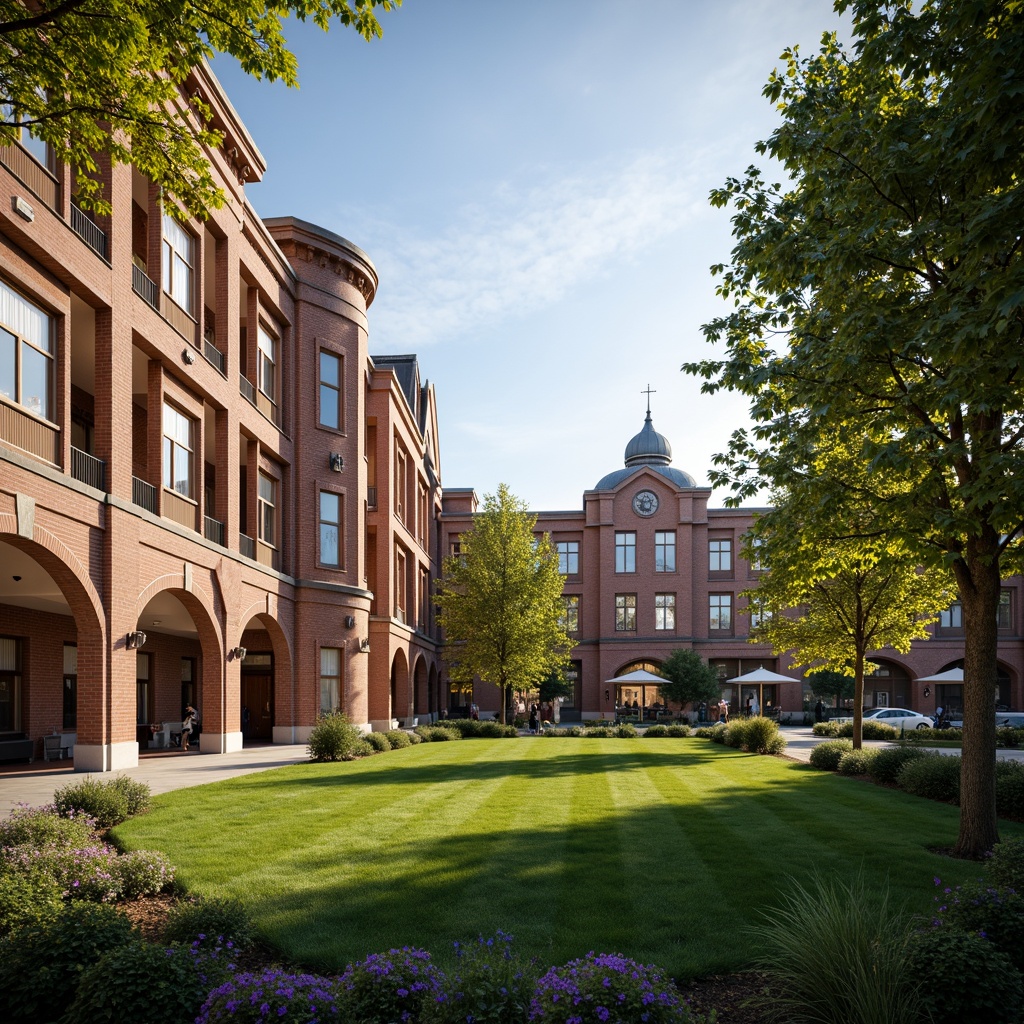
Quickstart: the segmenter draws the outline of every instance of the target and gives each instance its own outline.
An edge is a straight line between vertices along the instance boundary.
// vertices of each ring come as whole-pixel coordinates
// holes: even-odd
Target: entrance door
[[[248,740],[273,741],[273,676],[272,653],[255,653],[246,655],[242,665],[241,676],[241,696],[243,728],[243,739]],[[248,710],[248,722],[246,723],[246,710]]]

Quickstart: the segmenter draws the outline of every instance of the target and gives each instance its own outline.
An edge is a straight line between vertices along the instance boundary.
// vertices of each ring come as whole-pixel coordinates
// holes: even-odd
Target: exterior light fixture
[[[354,628],[356,622],[355,617],[351,615],[347,615],[344,620],[344,624],[347,629],[351,629]]]
[[[185,348],[182,353],[182,360],[187,365],[192,365],[195,361],[195,353],[189,348]]]
[[[929,686],[925,686],[923,692],[923,696],[926,698],[930,697],[931,692]]]
[[[329,457],[329,461],[330,469],[334,472],[341,473],[344,467],[344,463],[343,456],[339,453],[334,453],[332,452]]]
[[[142,648],[148,639],[144,632],[136,630],[127,634],[125,643],[126,649],[132,650]]]
[[[232,656],[237,660],[244,660],[247,652],[246,648],[241,646],[237,646],[231,650]]]
[[[369,638],[365,638],[361,640],[359,650],[364,653],[370,653],[370,642]]]

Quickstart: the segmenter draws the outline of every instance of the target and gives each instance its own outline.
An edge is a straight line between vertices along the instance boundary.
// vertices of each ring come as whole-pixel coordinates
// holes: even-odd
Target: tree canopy
[[[661,666],[661,673],[666,680],[658,685],[662,696],[667,701],[683,705],[705,701],[709,702],[720,697],[721,691],[718,677],[714,669],[705,662],[695,650],[682,648],[672,652]]]
[[[503,722],[510,688],[532,688],[564,665],[571,643],[561,624],[563,579],[559,572],[557,554],[547,535],[535,537],[536,516],[502,484],[495,495],[485,495],[482,511],[475,518],[472,529],[460,535],[460,552],[445,559],[435,599],[440,608],[450,674],[455,680],[470,680],[477,676],[500,687]]]
[[[838,702],[854,698],[854,679],[847,674],[824,669],[820,669],[812,672],[807,675],[808,684],[815,697],[822,698],[834,699]]]
[[[107,153],[115,163],[133,163],[189,214],[201,216],[224,202],[202,149],[220,144],[221,136],[207,125],[210,109],[199,96],[183,103],[180,89],[192,69],[218,52],[236,57],[243,71],[256,77],[297,85],[297,62],[286,44],[282,23],[285,18],[310,21],[326,31],[333,22],[352,28],[368,40],[383,34],[375,13],[394,9],[402,0],[216,0],[203,4],[188,0],[0,0],[0,145],[16,140],[23,128],[51,145],[59,162],[68,162],[75,172],[79,201],[105,210],[108,199],[100,196],[97,155]]]
[[[965,623],[964,748],[958,854],[978,857],[997,840],[993,779],[997,609],[1002,571],[1018,568],[1024,508],[1024,271],[1020,231],[1024,218],[1024,6],[1017,0],[901,0],[838,0],[837,10],[851,14],[855,44],[849,51],[827,34],[817,54],[805,59],[794,49],[783,54],[784,67],[770,75],[764,95],[777,105],[782,124],[757,151],[781,163],[783,183],[771,184],[755,166],[711,194],[714,206],[732,206],[735,244],[730,264],[713,268],[733,309],[704,327],[708,340],[725,346],[724,357],[686,364],[683,369],[705,377],[704,391],[732,389],[750,397],[754,428],[736,431],[711,480],[733,485],[737,501],[768,486],[783,487],[804,474],[820,437],[840,424],[859,437],[855,461],[873,472],[864,488],[880,530],[903,540],[914,557],[951,568],[959,591]],[[870,479],[901,481],[893,496],[876,493]]]

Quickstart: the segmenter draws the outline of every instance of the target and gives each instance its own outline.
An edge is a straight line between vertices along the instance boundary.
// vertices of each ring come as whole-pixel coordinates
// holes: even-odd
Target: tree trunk
[[[865,657],[862,648],[858,645],[855,657],[855,684],[853,718],[853,749],[858,750],[862,749],[863,709],[864,679],[864,669]]]
[[[997,680],[997,619],[1001,582],[997,549],[998,538],[987,528],[981,537],[969,540],[964,560],[954,566],[961,600],[965,637],[963,731],[959,837],[953,852],[956,857],[979,859],[989,852],[998,840],[996,811],[994,766],[996,757],[995,700]]]

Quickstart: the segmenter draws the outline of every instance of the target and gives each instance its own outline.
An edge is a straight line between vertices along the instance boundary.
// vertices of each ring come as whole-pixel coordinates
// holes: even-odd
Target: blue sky
[[[678,372],[681,362],[709,354],[700,326],[724,310],[708,267],[729,258],[729,213],[709,207],[708,192],[759,159],[753,145],[770,134],[778,117],[760,91],[787,45],[813,51],[823,31],[839,26],[829,0],[614,0],[406,0],[401,10],[382,16],[384,38],[369,45],[350,32],[293,26],[288,38],[299,59],[300,89],[249,80],[222,57],[214,67],[269,165],[263,182],[248,189],[249,200],[262,216],[294,215],[335,231],[365,249],[379,270],[380,286],[370,313],[370,353],[416,352],[439,397],[442,483],[490,494],[503,481],[535,510],[581,508],[582,492],[622,463],[625,444],[642,427],[648,383],[655,427],[673,444],[674,464],[706,485],[713,455],[725,448],[731,429],[746,421],[746,403],[732,396],[702,396],[699,382]]]

